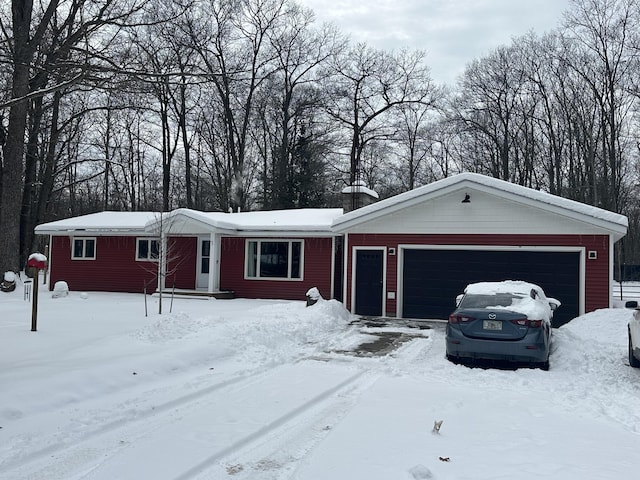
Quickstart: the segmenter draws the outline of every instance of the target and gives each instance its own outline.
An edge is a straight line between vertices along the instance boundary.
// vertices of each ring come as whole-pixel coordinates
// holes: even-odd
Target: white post
[[[218,252],[219,250],[216,241],[217,237],[213,231],[210,235],[209,267],[208,282],[208,293],[212,293],[218,290],[218,283],[217,264]]]

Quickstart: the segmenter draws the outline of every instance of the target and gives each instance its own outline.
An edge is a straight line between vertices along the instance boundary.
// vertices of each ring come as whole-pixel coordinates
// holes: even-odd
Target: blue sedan
[[[557,300],[547,298],[539,286],[527,282],[517,281],[505,281],[503,282],[484,282],[468,285],[463,295],[459,296],[457,308],[449,317],[446,332],[446,356],[452,362],[473,363],[477,360],[486,361],[492,360],[536,366],[544,370],[549,370],[549,362],[551,338],[551,322],[553,311],[561,304]]]

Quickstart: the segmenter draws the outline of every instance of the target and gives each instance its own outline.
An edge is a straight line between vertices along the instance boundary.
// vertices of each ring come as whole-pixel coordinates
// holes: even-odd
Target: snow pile
[[[68,296],[69,292],[69,287],[66,281],[57,281],[54,285],[53,291],[52,294],[52,298],[59,298]]]
[[[16,277],[14,272],[8,271],[4,273],[3,281],[0,284],[0,291],[6,293],[14,291],[16,287]]]
[[[322,297],[317,287],[311,287],[306,293],[306,297],[308,298],[316,301],[322,298]]]

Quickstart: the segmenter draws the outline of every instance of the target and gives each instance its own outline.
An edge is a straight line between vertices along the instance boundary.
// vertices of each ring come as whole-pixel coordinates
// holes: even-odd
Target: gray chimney
[[[377,201],[379,197],[377,193],[367,187],[363,181],[357,181],[353,184],[342,189],[342,200],[344,213],[369,205]]]

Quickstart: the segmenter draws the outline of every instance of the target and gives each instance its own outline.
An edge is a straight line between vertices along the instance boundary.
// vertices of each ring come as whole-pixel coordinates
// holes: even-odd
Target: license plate
[[[492,331],[498,330],[502,330],[502,321],[498,320],[483,320],[483,329],[488,330],[494,330]]]

